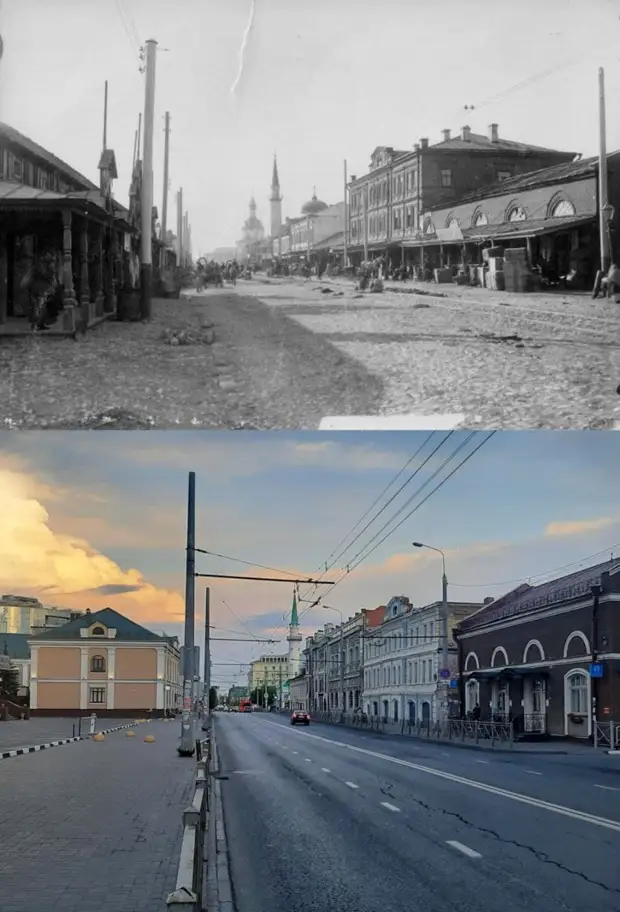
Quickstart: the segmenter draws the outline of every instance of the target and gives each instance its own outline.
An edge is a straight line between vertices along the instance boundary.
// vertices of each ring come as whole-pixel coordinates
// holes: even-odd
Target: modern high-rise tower
[[[273,171],[272,178],[270,202],[271,209],[270,232],[272,239],[279,238],[280,231],[282,224],[282,198],[280,190],[276,156],[274,155]]]
[[[289,630],[287,637],[288,644],[288,676],[289,680],[295,677],[300,673],[301,664],[302,635],[299,629],[299,624],[296,593],[294,591]]]

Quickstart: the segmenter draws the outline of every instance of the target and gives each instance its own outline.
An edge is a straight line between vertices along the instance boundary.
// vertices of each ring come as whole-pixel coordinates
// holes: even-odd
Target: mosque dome
[[[329,207],[324,201],[318,199],[315,192],[313,195],[312,199],[304,204],[301,211],[303,215],[315,215]]]

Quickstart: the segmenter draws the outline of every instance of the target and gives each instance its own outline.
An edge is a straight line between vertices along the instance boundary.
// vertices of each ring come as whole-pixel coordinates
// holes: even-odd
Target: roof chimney
[[[420,150],[420,143],[415,143],[414,146],[414,150],[417,152],[421,151]]]
[[[461,129],[461,139],[464,141],[469,141],[470,139],[470,135],[471,131],[469,126],[463,126]]]
[[[490,124],[488,130],[489,128],[489,138],[491,142],[496,143],[499,141],[498,130],[498,124]]]
[[[356,175],[351,175],[350,178],[350,182],[355,182],[357,178]]]
[[[485,597],[483,603],[484,607],[485,606],[495,601],[495,598],[493,597]]]
[[[429,138],[420,138],[419,142],[420,146],[421,149],[424,150],[428,149],[429,142]]]
[[[87,608],[85,613],[88,614],[92,613],[91,612],[90,608]]]
[[[449,129],[445,129],[441,132],[443,132],[443,137],[445,142],[449,141],[451,137],[450,136],[450,131]]]

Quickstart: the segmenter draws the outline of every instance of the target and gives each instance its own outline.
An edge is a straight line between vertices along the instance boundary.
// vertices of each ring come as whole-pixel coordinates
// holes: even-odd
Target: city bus
[[[250,698],[242,698],[239,703],[239,712],[252,712],[252,704]]]

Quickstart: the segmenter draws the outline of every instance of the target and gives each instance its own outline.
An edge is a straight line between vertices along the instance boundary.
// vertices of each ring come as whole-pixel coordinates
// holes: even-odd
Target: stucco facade
[[[178,708],[181,693],[180,652],[177,639],[154,634],[110,609],[104,609],[67,624],[61,628],[30,638],[30,704],[32,715],[73,715],[93,713],[100,715],[131,716],[149,711],[159,716]]]

